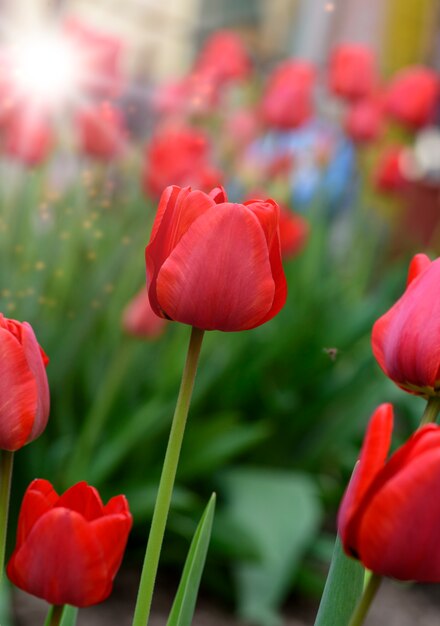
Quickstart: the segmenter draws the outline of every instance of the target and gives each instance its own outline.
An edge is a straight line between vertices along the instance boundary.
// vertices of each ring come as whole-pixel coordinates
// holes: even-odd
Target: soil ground
[[[432,626],[440,624],[440,585],[405,585],[386,580],[382,584],[375,601],[365,622],[365,626]],[[101,605],[79,611],[78,626],[131,626],[132,614],[136,592],[136,580],[132,573],[124,573],[119,579],[111,598]],[[19,591],[14,594],[14,626],[39,626],[43,624],[47,608],[47,604]],[[213,602],[201,597],[192,626],[251,626],[237,620]],[[283,626],[313,626],[317,606],[305,603],[300,606],[289,603],[284,613]],[[150,626],[165,626],[171,600],[164,587],[159,587]],[[339,623],[331,626],[341,626]]]

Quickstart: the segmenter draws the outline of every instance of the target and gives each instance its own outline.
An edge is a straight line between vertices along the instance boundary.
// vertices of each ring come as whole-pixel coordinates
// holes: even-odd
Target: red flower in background
[[[4,150],[7,155],[19,161],[28,166],[35,166],[45,161],[49,156],[54,143],[54,139],[52,127],[46,114],[35,109],[14,108],[10,114],[3,131],[3,138]]]
[[[306,219],[300,215],[284,207],[280,206],[280,218],[279,222],[280,234],[281,254],[283,258],[290,258],[295,256],[301,252],[307,241],[309,233],[309,225]]]
[[[163,318],[158,316],[151,308],[147,287],[143,287],[130,302],[125,309],[123,316],[123,328],[129,334],[137,337],[153,339],[161,335],[164,331],[167,323]]]
[[[269,78],[262,100],[261,111],[263,121],[270,127],[281,130],[286,130],[299,127],[311,117],[313,110],[313,91],[315,72],[313,66],[305,61],[294,60],[285,62],[278,66]]]
[[[346,553],[359,559],[365,567],[378,574],[402,580],[414,580],[420,582],[440,582],[440,544],[438,540],[438,529],[440,522],[440,500],[434,496],[440,490],[440,427],[432,424],[421,427],[387,462],[393,424],[393,410],[391,404],[383,404],[373,413],[363,444],[359,462],[355,469],[340,508],[338,519],[338,529]]]
[[[209,194],[196,190],[172,186],[163,191],[149,243],[146,249],[147,279],[151,306],[158,315],[206,330],[236,331],[250,329],[265,323],[277,314],[285,303],[287,287],[281,262],[279,232],[279,207],[273,200],[251,200],[241,204],[229,203],[223,190],[215,189]]]
[[[32,328],[27,322],[22,323],[6,318],[0,313],[0,448],[5,450],[14,451],[37,438],[44,430],[48,420],[50,400],[48,382],[45,367],[49,361],[37,341]]]
[[[251,71],[251,66],[249,56],[240,36],[232,31],[222,30],[214,33],[206,40],[200,52],[195,65],[195,72],[204,75],[210,76],[221,84],[231,81],[241,80],[247,78]]]
[[[385,104],[388,114],[397,121],[413,129],[421,128],[432,121],[439,96],[439,78],[433,70],[419,66],[405,68],[397,73],[390,83],[386,92]]]
[[[372,333],[372,346],[374,355],[385,374],[403,389],[415,394],[425,396],[440,395],[440,300],[439,296],[440,274],[440,257],[432,262],[424,255],[416,255],[409,268],[408,284],[405,292],[389,311],[375,322]]]
[[[330,57],[329,76],[329,83],[330,89],[335,95],[348,100],[355,100],[367,97],[371,95],[377,85],[377,79],[374,54],[370,48],[359,44],[342,44],[334,49]]]
[[[360,100],[352,104],[347,113],[345,120],[345,129],[348,136],[358,143],[367,143],[372,142],[379,138],[383,130],[383,105],[380,98],[374,97]]]
[[[127,139],[127,132],[121,111],[106,101],[97,105],[84,106],[78,113],[76,121],[80,147],[83,153],[91,157],[107,161],[119,156],[123,150]]]
[[[153,136],[146,148],[142,176],[142,184],[147,195],[159,196],[167,186],[174,183],[180,186],[191,185],[207,191],[222,181],[222,173],[213,166],[210,160],[211,147],[205,134],[201,131],[185,126],[167,128]]]
[[[402,190],[405,186],[407,182],[402,170],[402,160],[404,148],[400,146],[391,146],[384,151],[380,156],[376,167],[375,178],[375,185],[378,191],[386,193],[394,193]]]
[[[105,32],[75,17],[70,17],[65,21],[63,28],[67,38],[71,41],[79,57],[79,77],[78,75],[79,88],[91,96],[102,99],[109,98],[114,98],[120,95],[124,81],[124,77],[122,69],[122,56],[124,49],[124,45],[121,39]]]
[[[83,482],[78,483],[59,496],[48,481],[37,479],[30,484],[24,496],[19,516],[16,546],[7,566],[8,577],[18,587],[55,605],[69,604],[78,607],[85,607],[101,602],[107,598],[111,592],[114,578],[121,563],[132,521],[125,496],[114,496],[104,507],[96,489]]]

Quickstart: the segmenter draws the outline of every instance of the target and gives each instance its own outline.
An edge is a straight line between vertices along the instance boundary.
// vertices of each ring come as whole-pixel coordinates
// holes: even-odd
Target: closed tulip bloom
[[[402,146],[390,146],[379,155],[374,176],[374,184],[377,190],[385,194],[394,194],[405,188],[407,181],[404,175],[402,164],[404,149]]]
[[[347,133],[356,143],[365,144],[374,141],[379,138],[383,130],[383,109],[382,104],[378,98],[365,98],[353,104],[347,113],[345,121],[345,129]]]
[[[416,66],[403,69],[397,73],[391,82],[387,90],[385,103],[388,114],[397,121],[407,126],[411,129],[418,129],[430,123],[433,119],[440,92],[440,81],[435,71],[421,66]]]
[[[439,296],[440,274],[440,257],[431,262],[426,255],[419,254],[415,256],[409,268],[408,283],[406,290],[400,299],[374,325],[372,333],[372,346],[374,355],[385,374],[404,390],[426,397],[440,395],[440,300]]]
[[[304,247],[307,241],[309,233],[309,224],[302,216],[284,207],[280,207],[280,232],[281,254],[284,259],[291,258],[300,253]]]
[[[206,192],[222,182],[222,173],[211,163],[211,147],[207,136],[201,131],[182,124],[165,128],[154,136],[146,148],[142,174],[142,185],[147,195],[159,196],[168,185],[175,184],[180,186],[191,185]]]
[[[195,69],[197,73],[206,74],[211,76],[221,84],[230,81],[245,79],[250,74],[251,68],[249,56],[239,35],[232,31],[223,30],[216,32],[208,38],[203,47],[196,62]]]
[[[286,282],[281,262],[279,230],[279,206],[272,200],[251,200],[241,204],[228,202],[223,190],[217,188],[208,193],[170,185],[162,194],[149,244],[146,249],[147,279],[151,306],[158,315],[206,330],[236,331],[250,329],[265,323],[277,314],[286,302]]]
[[[107,598],[111,592],[114,579],[121,563],[132,521],[126,498],[121,495],[114,497],[104,506],[96,489],[83,482],[78,483],[59,496],[47,480],[37,479],[32,482],[25,493],[19,516],[16,546],[7,566],[8,577],[17,587],[54,605],[69,604],[78,607],[86,607],[101,602]]]
[[[39,345],[32,328],[27,322],[22,323],[4,317],[0,312],[0,449],[11,451],[15,451],[37,438],[45,429],[49,413],[49,389],[45,367],[48,363],[48,359]]]
[[[346,553],[359,559],[364,566],[377,574],[403,580],[412,580],[428,583],[440,583],[440,543],[438,539],[438,530],[440,523],[440,501],[436,496],[440,488],[440,427],[433,424],[423,426],[399,449],[387,461],[393,425],[393,410],[391,404],[382,404],[375,412],[370,421],[361,451],[361,455],[341,505],[338,518],[338,529]]]
[[[262,100],[261,111],[262,119],[269,127],[279,130],[285,130],[297,128],[309,120],[313,112],[313,91],[315,76],[314,66],[305,61],[296,60],[285,62],[278,66],[269,78]]]
[[[54,140],[53,131],[45,114],[35,110],[26,110],[20,107],[14,109],[4,130],[4,149],[6,154],[25,165],[29,167],[37,166],[47,159],[53,146]]]
[[[371,94],[377,83],[377,79],[375,65],[375,58],[371,49],[363,45],[357,44],[342,44],[335,49],[332,54],[330,60],[329,74],[330,88],[333,93],[342,98],[349,100],[355,100],[367,97]]]
[[[91,157],[104,161],[109,161],[119,156],[125,147],[127,133],[123,117],[121,111],[106,101],[97,105],[92,105],[82,108],[79,112],[76,120],[80,146],[83,153]]]
[[[153,311],[149,300],[148,287],[143,287],[128,304],[124,311],[123,318],[123,328],[127,333],[136,337],[153,339],[159,336],[164,332],[167,322]]]

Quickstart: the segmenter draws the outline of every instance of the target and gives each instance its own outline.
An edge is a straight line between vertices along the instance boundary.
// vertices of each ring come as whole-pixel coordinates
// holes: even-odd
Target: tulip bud
[[[0,313],[0,448],[9,451],[15,451],[37,438],[45,429],[49,413],[49,389],[45,367],[49,361],[37,341],[31,326],[27,322],[22,323],[6,318]]]

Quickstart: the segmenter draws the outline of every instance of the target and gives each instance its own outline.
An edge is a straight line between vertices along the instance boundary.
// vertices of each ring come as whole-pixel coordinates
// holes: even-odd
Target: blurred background
[[[408,262],[416,251],[438,256],[440,245],[440,6],[436,0],[222,0],[83,0],[64,2],[3,0],[0,5],[0,311],[7,317],[30,322],[50,360],[48,370],[52,402],[50,422],[42,438],[17,453],[12,508],[16,516],[23,491],[33,477],[49,478],[60,491],[82,478],[97,486],[105,498],[125,492],[136,520],[124,566],[135,590],[190,329],[156,319],[145,295],[144,251],[161,192],[169,183],[208,190],[222,183],[232,201],[271,196],[282,206],[281,242],[290,291],[285,309],[266,326],[238,334],[207,333],[165,543],[161,584],[165,597],[174,590],[191,537],[211,491],[218,491],[218,507],[202,593],[252,625],[279,625],[286,601],[291,616],[313,615],[322,590],[333,547],[338,505],[357,457],[367,419],[379,402],[395,402],[397,414],[395,444],[402,442],[417,425],[424,403],[399,391],[380,371],[370,351],[371,326],[403,292]]]

